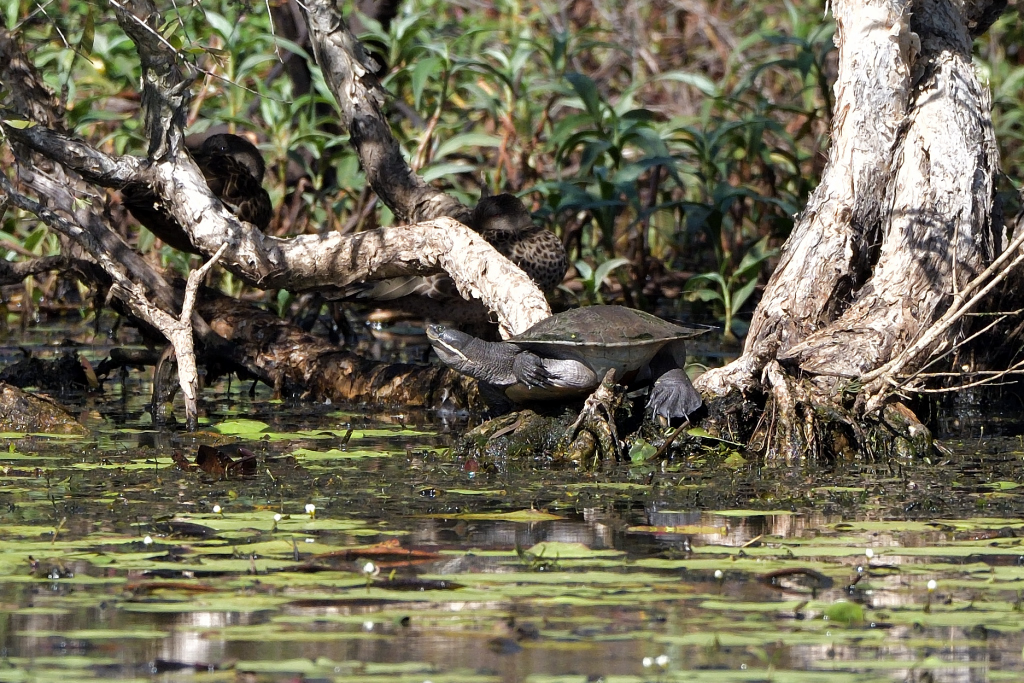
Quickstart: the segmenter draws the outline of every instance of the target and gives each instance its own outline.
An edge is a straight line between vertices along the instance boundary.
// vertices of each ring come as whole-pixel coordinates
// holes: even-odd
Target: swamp
[[[433,683],[968,682],[1024,680],[1024,248],[1021,11],[1002,0],[789,0],[779,3],[696,0],[449,0],[0,1],[0,681],[179,681]]]
[[[451,457],[446,446],[465,423],[446,423],[423,411],[362,411],[306,402],[273,400],[268,389],[223,381],[203,392],[207,413],[198,433],[153,427],[144,380],[131,377],[78,404],[89,435],[6,435],[0,485],[0,599],[4,681],[82,680],[575,682],[744,681],[1010,681],[1024,676],[1024,503],[1020,438],[958,437],[945,439],[949,454],[929,459],[897,458],[832,466],[766,467],[729,444],[708,446],[699,456],[665,462],[626,461],[598,473],[512,462],[490,463]],[[239,467],[196,464],[203,446],[230,446],[224,457]],[[103,358],[110,344],[78,346],[85,357]],[[23,352],[9,348],[5,357],[14,362]]]

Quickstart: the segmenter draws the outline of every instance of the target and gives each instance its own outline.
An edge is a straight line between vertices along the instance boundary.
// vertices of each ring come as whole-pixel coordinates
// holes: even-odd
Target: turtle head
[[[514,345],[503,342],[486,342],[463,332],[440,325],[429,325],[426,330],[428,340],[442,362],[447,366],[463,374],[499,387],[514,385],[517,381],[513,371],[513,362],[520,349]]]

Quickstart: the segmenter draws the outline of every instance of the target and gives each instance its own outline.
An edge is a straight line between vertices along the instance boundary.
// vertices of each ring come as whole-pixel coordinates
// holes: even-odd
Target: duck
[[[503,255],[521,269],[546,293],[553,291],[562,281],[568,269],[568,256],[560,239],[551,231],[535,224],[531,214],[520,198],[508,193],[481,198],[473,210],[467,225],[482,236]],[[404,276],[345,288],[340,297],[350,301],[386,303],[390,306],[415,313],[419,308],[431,311],[427,318],[444,309],[444,304],[463,300],[451,279],[445,274],[429,276]],[[424,297],[442,305],[416,300]]]
[[[207,137],[200,146],[190,152],[212,192],[238,219],[250,223],[263,232],[267,229],[274,213],[270,197],[262,185],[266,169],[264,160],[257,147],[243,137],[228,133],[221,133]],[[200,253],[191,242],[187,233],[167,210],[148,184],[141,182],[133,182],[120,189],[124,205],[136,220],[164,242],[179,251],[195,254]]]

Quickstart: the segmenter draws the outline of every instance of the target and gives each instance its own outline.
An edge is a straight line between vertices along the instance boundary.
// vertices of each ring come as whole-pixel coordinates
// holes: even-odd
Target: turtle
[[[522,333],[502,342],[487,342],[460,331],[440,325],[427,326],[427,337],[442,363],[481,382],[487,396],[497,393],[515,403],[543,400],[559,400],[587,394],[598,387],[609,370],[615,370],[615,381],[632,386],[651,385],[648,409],[653,415],[668,419],[686,418],[700,408],[702,400],[683,369],[685,361],[685,341],[705,333],[712,328],[678,325],[638,310],[616,305],[595,305],[565,311],[545,319]]]

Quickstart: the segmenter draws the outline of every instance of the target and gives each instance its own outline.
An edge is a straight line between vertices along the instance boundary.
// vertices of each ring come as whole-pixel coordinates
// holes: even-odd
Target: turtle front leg
[[[530,388],[541,388],[551,386],[551,376],[545,366],[543,359],[527,350],[516,354],[512,362],[512,372],[518,381]]]
[[[656,380],[651,390],[648,406],[652,416],[664,418],[668,420],[679,418],[684,419],[699,409],[702,404],[702,398],[693,386],[684,370],[678,368],[665,373]]]
[[[660,417],[667,420],[678,419],[685,419],[701,407],[703,400],[692,384],[684,369],[686,355],[684,342],[676,342],[663,348],[651,363],[651,369],[654,381],[652,386],[648,403],[648,409],[654,418]]]

